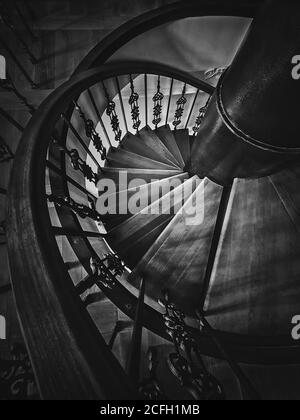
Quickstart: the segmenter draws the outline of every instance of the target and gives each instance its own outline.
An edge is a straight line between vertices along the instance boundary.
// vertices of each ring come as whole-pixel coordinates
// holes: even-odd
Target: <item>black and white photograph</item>
[[[127,418],[150,415],[201,416],[204,401],[300,401],[300,0],[0,0],[0,401],[93,401],[91,416],[121,416]]]

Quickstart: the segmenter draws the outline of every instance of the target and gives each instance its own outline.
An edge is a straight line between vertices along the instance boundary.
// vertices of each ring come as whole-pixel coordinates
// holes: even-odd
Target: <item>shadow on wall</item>
[[[159,27],[145,33],[128,43],[113,56],[110,61],[129,60],[138,60],[153,61],[174,67],[197,76],[203,75],[203,71],[217,67],[225,67],[231,64],[232,60],[242,41],[252,20],[247,18],[225,17],[204,17],[202,18],[192,18],[184,19],[165,25]]]

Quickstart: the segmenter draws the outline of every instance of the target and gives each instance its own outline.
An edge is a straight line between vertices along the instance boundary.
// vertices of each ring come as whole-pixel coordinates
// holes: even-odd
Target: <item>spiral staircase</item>
[[[4,88],[17,96],[32,115],[25,128],[13,115],[1,108],[2,117],[23,135],[15,157],[12,152],[9,160],[14,160],[7,207],[6,232],[12,286],[22,333],[31,362],[40,397],[46,399],[100,399],[201,400],[290,398],[299,368],[299,346],[290,336],[291,319],[298,312],[299,234],[298,212],[299,152],[296,141],[286,144],[255,146],[249,141],[237,147],[225,129],[214,120],[214,107],[221,88],[234,72],[235,64],[193,75],[165,64],[140,60],[120,61],[116,57],[123,54],[129,44],[172,22],[193,18],[219,17],[252,18],[260,15],[261,2],[190,1],[171,3],[138,16],[114,31],[94,47],[81,62],[68,81],[52,91],[37,109],[18,90],[10,78]],[[241,68],[235,79],[246,75]],[[287,391],[287,382],[292,378],[291,388]],[[245,99],[244,107],[252,118]],[[1,293],[11,289],[8,283]],[[227,122],[231,134],[236,132]]]

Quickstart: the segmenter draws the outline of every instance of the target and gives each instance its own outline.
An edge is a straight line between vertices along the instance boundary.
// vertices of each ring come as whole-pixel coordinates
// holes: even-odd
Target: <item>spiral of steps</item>
[[[0,295],[12,292],[9,282],[6,248],[8,244],[14,294],[22,327],[22,337],[15,322],[21,340],[25,339],[38,381],[39,393],[46,398],[58,397],[111,398],[128,399],[142,395],[148,399],[250,399],[288,397],[295,394],[292,382],[298,383],[299,345],[290,337],[291,320],[299,311],[298,275],[300,271],[299,247],[299,158],[255,176],[232,176],[231,170],[247,167],[247,152],[237,164],[239,150],[228,147],[226,142],[213,143],[219,133],[210,127],[206,114],[213,105],[225,73],[260,2],[221,5],[221,0],[212,4],[190,0],[184,4],[175,3],[136,19],[95,46],[94,35],[89,35],[88,49],[95,47],[67,83],[56,89],[37,111],[26,101],[13,118],[0,107],[1,117],[16,146],[20,132],[24,132],[15,160],[11,185],[8,192],[9,166],[0,196],[9,195],[7,241],[0,244],[5,276]],[[191,37],[208,32],[203,51],[209,46],[209,57],[202,56],[198,67],[196,42],[192,43],[195,59],[185,65],[190,73],[160,64],[169,42],[152,51],[153,62],[119,62],[137,42],[133,57],[138,57],[144,45],[156,46],[157,36],[188,27],[190,22]],[[222,42],[215,33],[219,24],[233,42],[214,64],[222,67],[207,70],[216,54],[211,45],[217,45],[222,50]],[[54,77],[51,90],[73,72],[78,62],[68,55],[68,70]],[[51,92],[38,90],[27,93],[35,106]],[[47,29],[53,24],[50,18],[40,24]],[[183,332],[181,337],[173,333],[176,328]],[[52,71],[55,67],[53,59],[48,57]],[[258,167],[265,161],[258,154]],[[27,127],[28,113],[34,114]],[[57,61],[63,67],[63,53]],[[105,63],[109,56],[116,64]],[[174,58],[182,54],[174,48]],[[74,28],[82,29],[80,19]],[[30,78],[37,71],[30,68]]]
[[[127,279],[130,284],[138,288],[142,277],[147,280],[146,294],[157,301],[164,289],[170,290],[174,302],[188,314],[193,315],[204,304],[205,311],[215,328],[235,333],[261,335],[284,334],[289,323],[298,307],[298,298],[294,291],[300,264],[297,254],[299,243],[297,212],[299,197],[296,186],[299,179],[297,165],[271,176],[254,180],[234,179],[223,210],[222,196],[224,187],[207,178],[202,180],[185,172],[195,137],[186,129],[172,130],[169,125],[154,129],[145,126],[137,135],[126,135],[118,148],[110,150],[100,179],[111,179],[116,184],[116,193],[100,198],[99,207],[107,232],[107,241],[112,249],[123,259],[131,271]],[[196,203],[204,207],[190,226],[187,222]],[[127,189],[119,184],[123,176],[129,183],[138,178],[140,186]],[[216,250],[213,250],[213,241],[217,233],[217,220],[221,217],[223,221]],[[133,215],[128,209],[128,203],[138,193],[138,207]],[[232,303],[227,293],[229,284],[235,292]],[[116,214],[110,214],[109,203],[117,203]],[[291,263],[287,274],[285,265],[288,258]],[[106,206],[106,215],[102,210],[102,205]],[[270,318],[274,329],[270,332]],[[264,260],[268,251],[268,263]],[[271,229],[278,224],[280,229]],[[170,191],[170,185],[177,187]],[[152,191],[160,192],[160,197]]]

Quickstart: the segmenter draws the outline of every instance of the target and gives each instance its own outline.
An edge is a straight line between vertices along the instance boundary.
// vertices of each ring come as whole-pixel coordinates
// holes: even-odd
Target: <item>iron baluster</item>
[[[209,97],[205,105],[205,106],[200,108],[198,117],[196,119],[195,124],[193,128],[194,135],[195,137],[198,133],[207,111],[211,97]]]
[[[85,151],[90,157],[99,170],[101,171],[101,167],[98,161],[92,152],[89,148],[84,140],[73,124],[67,117],[65,114],[61,114],[61,117],[62,119],[66,124],[69,128],[72,133]]]
[[[160,400],[167,400],[167,399],[162,389],[158,379],[157,370],[159,366],[158,353],[157,349],[154,347],[150,347],[148,353],[148,365],[149,377],[142,382],[139,387],[139,393],[143,396],[145,400],[159,401]]]
[[[77,149],[68,150],[67,148],[59,144],[58,140],[53,139],[53,143],[64,153],[69,156],[70,160],[70,162],[74,170],[79,171],[80,171],[87,180],[94,183],[96,185],[97,185],[99,178],[97,174],[93,172],[92,168],[84,162],[85,161],[81,158]]]
[[[201,89],[197,89],[197,91],[194,98],[189,114],[185,125],[185,129],[187,129],[189,125],[190,120],[194,110],[195,106],[200,90]]]
[[[1,79],[0,82],[0,87],[5,90],[9,92],[12,92],[28,110],[31,115],[33,115],[35,111],[35,110],[34,106],[30,104],[24,95],[21,94],[18,90],[10,76],[9,77],[8,73],[6,79]]]
[[[14,158],[14,154],[12,152],[9,147],[1,136],[0,137],[0,163],[4,163],[9,161],[13,159]]]
[[[38,61],[34,55],[30,50],[28,46],[24,40],[22,36],[16,28],[14,24],[7,13],[4,9],[2,4],[2,6],[0,6],[0,20],[15,36],[22,46],[24,50],[29,57],[32,64],[36,64],[39,62]]]
[[[121,270],[123,274],[125,266],[122,262],[122,270],[120,268],[120,261],[119,257],[113,254],[106,254],[102,260],[98,258],[91,258],[90,263],[92,273],[95,277],[96,283],[101,288],[112,289],[116,286],[117,282],[116,277],[121,275]]]
[[[97,116],[104,134],[110,147],[112,147],[112,145],[110,139],[108,135],[107,130],[103,122],[102,117],[97,106],[94,96],[91,90],[89,89],[88,88],[87,92],[95,112]]]
[[[47,168],[51,171],[52,171],[59,176],[72,185],[77,189],[87,195],[89,199],[96,200],[98,199],[98,196],[89,191],[80,184],[76,182],[73,178],[70,177],[60,169],[55,166],[54,164],[47,160],[46,163]]]
[[[135,90],[134,83],[132,75],[130,75],[130,81],[131,95],[129,99],[129,104],[131,107],[131,113],[133,124],[133,129],[137,131],[138,134],[139,130],[141,123],[140,117],[139,100],[139,95]]]
[[[153,98],[154,105],[153,114],[154,115],[153,124],[155,125],[155,129],[157,129],[162,120],[161,116],[162,112],[162,102],[164,98],[164,96],[161,90],[160,76],[158,76],[157,91],[154,97]]]
[[[95,209],[82,204],[78,203],[68,196],[62,196],[48,195],[47,197],[49,201],[50,202],[55,203],[58,207],[62,207],[70,209],[70,210],[81,218],[84,219],[89,218],[97,222],[101,222],[101,218],[97,211]]]
[[[79,153],[77,149],[73,149],[69,151],[69,155],[71,162],[72,167],[76,170],[77,170],[81,171],[84,176],[88,181],[93,182],[96,186],[98,182],[98,176],[97,174],[93,172],[92,168],[83,161],[83,160],[79,155]]]
[[[175,118],[173,122],[173,126],[174,126],[176,130],[180,124],[181,124],[184,111],[186,103],[187,103],[186,92],[186,88],[187,86],[185,82],[181,96],[177,101],[176,104],[177,104],[177,108],[175,112]]]
[[[148,124],[148,78],[147,74],[145,74],[144,78],[144,82],[145,100],[145,125],[147,128]]]
[[[108,115],[111,121],[111,126],[115,136],[115,140],[120,143],[122,136],[122,132],[120,128],[120,124],[119,119],[116,112],[116,105],[114,101],[110,99],[109,94],[103,81],[102,84],[105,95],[107,102],[106,114]]]
[[[103,143],[100,137],[95,128],[94,124],[92,120],[87,118],[85,114],[80,106],[77,102],[74,102],[76,111],[77,111],[80,117],[83,121],[85,126],[86,136],[92,141],[95,148],[100,155],[102,160],[105,160],[107,156],[106,148],[103,145]]]
[[[166,310],[164,317],[165,324],[167,333],[172,339],[175,349],[175,353],[170,354],[168,360],[168,364],[171,371],[181,384],[190,394],[196,400],[222,400],[226,398],[219,382],[207,370],[202,359],[195,339],[185,322],[185,314],[177,308],[174,304],[169,301],[169,293],[165,291],[163,304]]]
[[[123,118],[125,126],[126,132],[129,133],[129,131],[126,116],[124,104],[121,90],[120,83],[118,77],[116,77],[116,84],[118,92],[119,99],[123,116]]]
[[[125,271],[125,265],[121,258],[117,255],[116,254],[108,253],[107,255],[106,253],[104,260],[102,260],[107,262],[107,266],[111,272],[112,271],[116,276],[121,276]]]
[[[170,112],[171,103],[173,91],[174,81],[174,80],[172,77],[169,91],[169,96],[167,110],[166,120],[165,124],[168,125]]]

